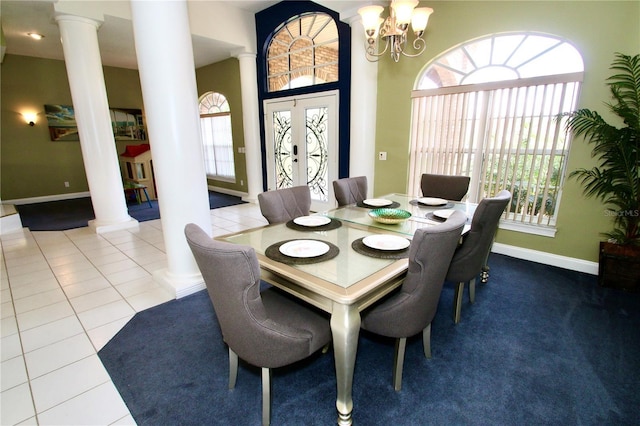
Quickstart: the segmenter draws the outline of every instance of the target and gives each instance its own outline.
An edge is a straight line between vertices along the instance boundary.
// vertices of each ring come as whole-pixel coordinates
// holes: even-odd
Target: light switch
[[[387,160],[387,152],[379,152],[379,160]]]

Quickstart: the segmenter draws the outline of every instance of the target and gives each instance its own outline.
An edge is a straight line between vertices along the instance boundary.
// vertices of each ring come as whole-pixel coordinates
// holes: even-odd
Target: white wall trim
[[[69,193],[27,198],[8,200],[1,200],[2,204],[12,204],[16,205],[29,204],[44,202],[90,197],[90,191],[85,192]],[[226,194],[241,197],[248,195],[247,193],[230,189],[218,187],[212,185],[208,185],[209,190]]]
[[[598,275],[598,263],[575,258],[548,253],[499,243],[493,243],[492,252],[526,260],[575,271],[582,272],[594,275]]]
[[[236,196],[241,198],[247,196],[248,194],[249,193],[230,189],[218,187],[212,185],[208,185],[209,190],[225,194],[230,195]]]
[[[79,198],[90,197],[90,191],[85,191],[87,192],[82,192],[52,195],[36,197],[18,199],[10,200],[2,200],[2,204],[12,204],[16,205],[29,204],[44,202],[63,200],[74,199]]]

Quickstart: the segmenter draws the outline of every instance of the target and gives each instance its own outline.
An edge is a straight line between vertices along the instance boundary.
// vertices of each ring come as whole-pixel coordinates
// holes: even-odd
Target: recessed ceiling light
[[[36,40],[40,40],[45,37],[44,36],[40,34],[36,33],[28,32],[27,35]]]

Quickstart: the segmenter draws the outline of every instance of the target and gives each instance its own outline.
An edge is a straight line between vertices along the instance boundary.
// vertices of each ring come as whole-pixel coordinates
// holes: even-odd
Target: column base
[[[14,205],[8,205],[0,204],[0,235],[21,231],[23,227],[22,226],[21,218]]]
[[[135,228],[139,228],[139,222],[131,217],[130,219],[123,222],[108,224],[97,223],[95,219],[88,222],[89,228],[94,230],[98,234],[120,230]]]
[[[200,273],[196,274],[178,276],[178,275],[170,273],[166,268],[154,271],[153,275],[154,281],[158,283],[172,294],[174,294],[176,299],[184,297],[197,292],[206,288],[203,277]]]

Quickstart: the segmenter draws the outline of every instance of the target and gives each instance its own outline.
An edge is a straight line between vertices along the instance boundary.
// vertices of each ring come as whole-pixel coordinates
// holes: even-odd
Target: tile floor
[[[152,281],[152,272],[167,265],[160,220],[140,222],[139,229],[113,232],[97,235],[87,228],[50,232],[31,232],[27,229],[1,236],[2,255],[0,259],[1,305],[0,379],[1,383],[0,425],[28,424],[51,425],[127,425],[135,422],[96,353],[137,313],[172,299],[172,295]],[[211,210],[213,235],[220,235],[266,224],[256,203]]]

